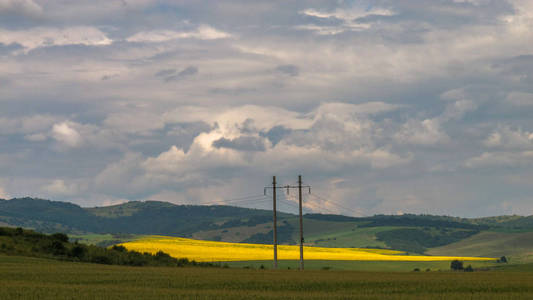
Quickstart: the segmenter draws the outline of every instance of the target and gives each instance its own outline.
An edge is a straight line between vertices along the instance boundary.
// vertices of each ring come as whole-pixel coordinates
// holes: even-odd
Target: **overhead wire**
[[[247,198],[245,197],[230,199],[223,199],[219,200],[194,203],[194,205],[220,205],[237,203],[248,202],[261,201],[265,201],[269,199],[264,196],[265,195],[258,195],[254,196],[251,196]]]
[[[315,193],[314,193],[310,195],[314,197],[317,199],[324,201],[325,203],[332,204],[337,207],[350,212],[354,214],[354,215],[358,215],[361,214],[357,211],[340,204],[335,201],[330,199],[326,199],[326,198],[319,195]]]
[[[290,206],[291,206],[297,209],[297,213],[299,210],[299,205],[297,204],[298,200],[297,198],[296,200],[296,196],[287,195],[283,193],[282,192],[283,199],[280,200],[283,201]],[[304,206],[303,205],[302,210],[303,212],[308,213],[312,212],[312,210]]]
[[[237,204],[241,205],[246,204],[262,204],[272,200],[272,196],[268,191],[264,194],[260,194],[210,201],[192,203],[188,205],[228,205]],[[350,212],[354,215],[358,215],[361,213],[356,210],[350,208],[338,203],[330,198],[323,197],[315,192],[308,194],[319,202],[313,201],[313,205],[319,206],[320,210],[324,210],[332,214],[340,214],[335,212],[327,207],[326,204],[335,206],[342,211],[346,211]],[[286,186],[279,186],[281,191],[278,195],[278,199],[280,204],[296,209],[296,213],[298,213],[299,207],[297,198],[295,194],[288,192],[284,187]],[[305,207],[305,202],[302,210],[308,213],[316,212],[311,208]],[[290,186],[295,186],[291,184]]]

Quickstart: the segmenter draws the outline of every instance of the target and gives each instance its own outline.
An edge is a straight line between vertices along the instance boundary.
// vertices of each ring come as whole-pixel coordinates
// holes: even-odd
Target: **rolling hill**
[[[153,201],[134,201],[118,205],[92,208],[83,208],[71,203],[31,198],[18,198],[9,200],[0,200],[0,223],[9,226],[30,228],[45,233],[64,232],[82,241],[103,245],[107,245],[132,240],[138,235],[164,235],[216,241],[258,243],[272,243],[272,212],[268,210],[254,209],[220,205],[212,206],[177,205],[165,202]],[[533,243],[522,243],[520,247],[503,247],[515,241],[526,240],[533,234],[533,217],[505,216],[469,219],[445,216],[419,215],[379,215],[368,217],[351,217],[338,215],[306,214],[304,218],[305,244],[312,246],[333,247],[386,248],[435,255],[447,255],[490,256],[509,255],[526,260],[533,247]],[[295,244],[298,239],[298,216],[291,214],[278,212],[278,239],[281,244]]]
[[[455,255],[472,255],[496,257],[505,256],[511,256],[515,262],[529,261],[533,261],[533,232],[519,232],[515,233],[501,232],[495,232],[485,231],[460,241],[431,249],[426,253],[432,255],[446,255],[452,253]]]

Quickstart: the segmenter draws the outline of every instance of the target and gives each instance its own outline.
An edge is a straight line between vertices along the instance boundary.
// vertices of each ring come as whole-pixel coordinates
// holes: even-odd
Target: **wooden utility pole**
[[[276,196],[276,189],[287,189],[288,194],[290,189],[298,189],[299,195],[299,214],[300,236],[300,264],[299,269],[304,270],[303,249],[304,238],[303,235],[303,217],[302,212],[303,208],[302,189],[304,187],[309,189],[309,193],[311,193],[311,187],[307,185],[305,186],[302,185],[302,177],[300,174],[298,177],[298,185],[296,186],[287,185],[278,187],[276,185],[276,178],[274,175],[273,178],[272,187],[268,186],[264,188],[264,192],[266,196],[266,190],[272,188],[273,192],[273,239],[274,259],[273,266],[275,270],[277,267],[277,219]]]
[[[276,176],[273,176],[273,181],[272,185],[273,193],[273,247],[274,255],[273,268],[277,270],[277,218],[276,197]]]
[[[299,202],[299,215],[300,235],[300,270],[304,270],[303,249],[304,238],[303,235],[303,226],[302,205],[302,182],[301,175],[299,175],[298,178],[298,182]]]

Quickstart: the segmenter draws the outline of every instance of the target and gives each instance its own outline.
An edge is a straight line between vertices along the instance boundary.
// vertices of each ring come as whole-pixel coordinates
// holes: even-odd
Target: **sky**
[[[243,206],[265,208],[272,204],[263,198],[263,187],[270,185],[275,174],[279,185],[295,184],[299,173],[312,188],[311,195],[304,193],[305,212],[338,213],[354,216],[412,213],[474,217],[506,214],[533,215],[533,2],[528,0],[468,0],[280,1],[46,0],[0,0],[0,199],[29,196],[75,203],[87,207],[117,204],[134,200],[160,200],[178,204],[229,203],[236,199],[245,199]],[[280,209],[293,212],[296,193],[280,194],[287,206]]]

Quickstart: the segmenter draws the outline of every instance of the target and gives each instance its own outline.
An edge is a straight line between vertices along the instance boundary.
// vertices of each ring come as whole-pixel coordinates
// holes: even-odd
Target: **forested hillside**
[[[20,198],[8,200],[0,200],[0,225],[30,228],[43,233],[65,232],[81,241],[106,245],[135,238],[131,235],[166,235],[218,241],[260,243],[272,243],[272,212],[268,210],[252,209],[230,206],[207,206],[177,205],[165,202],[151,201],[135,201],[113,206],[89,208],[83,208],[71,203],[29,198]],[[533,232],[533,217],[509,216],[470,219],[445,216],[419,215],[379,215],[368,217],[352,217],[339,215],[307,214],[304,218],[304,234],[306,244],[331,247],[375,247],[388,248],[418,253],[423,253],[430,249],[453,244],[474,237],[485,232],[498,232],[504,235],[517,232]],[[278,241],[282,244],[295,244],[299,237],[299,224],[297,215],[278,212]]]

